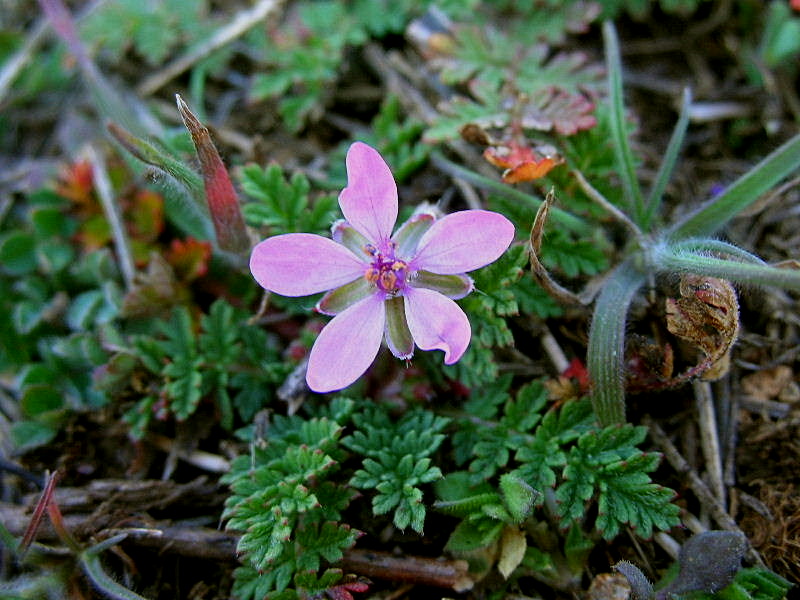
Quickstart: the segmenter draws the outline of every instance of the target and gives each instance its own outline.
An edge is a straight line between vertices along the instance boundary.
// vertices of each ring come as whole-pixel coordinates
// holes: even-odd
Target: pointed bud
[[[220,248],[238,254],[242,254],[250,250],[250,242],[235,191],[227,171],[212,141],[208,130],[189,109],[187,105],[180,96],[176,94],[178,108],[184,123],[190,133],[200,162],[208,204]]]

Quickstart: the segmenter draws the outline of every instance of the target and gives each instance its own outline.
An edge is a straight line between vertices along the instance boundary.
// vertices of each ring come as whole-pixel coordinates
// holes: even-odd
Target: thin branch
[[[91,164],[95,187],[106,218],[109,223],[126,289],[132,289],[136,271],[131,249],[120,211],[114,196],[110,179],[103,158],[93,147],[89,146],[87,152]]]
[[[723,476],[721,455],[716,417],[710,383],[706,381],[694,381],[693,385],[695,396],[695,403],[697,408],[702,450],[705,464],[708,474],[712,491],[723,508],[726,506],[726,496]]]
[[[551,278],[549,273],[539,259],[544,228],[550,208],[554,201],[554,192],[552,188],[547,194],[545,200],[538,208],[531,230],[529,240],[529,257],[531,264],[531,273],[541,287],[553,298],[563,304],[584,306],[584,304],[579,296],[559,284]]]
[[[576,170],[571,171],[581,188],[589,197],[628,229],[637,241],[640,248],[645,248],[646,244],[644,236],[640,229],[629,217],[610,202],[595,188],[586,180],[580,171]]]
[[[256,5],[249,9],[241,11],[226,25],[217,30],[207,41],[193,48],[167,65],[160,71],[147,78],[137,86],[137,93],[143,96],[151,95],[167,83],[190,68],[208,55],[231,42],[272,14],[283,4],[283,0],[260,0]]]
[[[642,423],[648,427],[651,437],[664,454],[667,460],[677,473],[686,477],[687,483],[703,506],[722,529],[742,533],[736,522],[726,511],[693,468],[680,453],[660,426],[649,416],[645,416]],[[763,566],[763,561],[758,553],[752,547],[747,556]]]

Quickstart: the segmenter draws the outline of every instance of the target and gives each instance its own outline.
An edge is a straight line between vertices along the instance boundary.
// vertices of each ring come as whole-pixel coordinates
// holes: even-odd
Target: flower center
[[[371,264],[366,270],[364,276],[367,281],[376,285],[380,290],[394,296],[405,287],[408,266],[406,262],[396,259],[394,255],[396,244],[390,241],[386,252],[381,252],[373,244],[366,244],[363,249],[366,254],[372,257]]]

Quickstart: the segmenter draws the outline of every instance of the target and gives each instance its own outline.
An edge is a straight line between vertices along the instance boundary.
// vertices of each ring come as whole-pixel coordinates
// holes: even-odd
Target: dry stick
[[[457,592],[467,591],[473,587],[474,582],[468,573],[468,564],[465,560],[447,561],[442,561],[430,558],[414,557],[398,557],[386,552],[378,552],[363,550],[351,550],[346,552],[341,563],[342,568],[369,577],[414,583],[452,589]]]
[[[47,18],[42,18],[37,21],[30,35],[28,35],[24,44],[11,58],[7,60],[0,72],[0,103],[7,93],[15,79],[28,63],[33,60],[33,56],[48,30],[49,22]]]
[[[643,421],[648,428],[653,439],[663,452],[668,461],[677,472],[686,476],[688,484],[702,504],[706,507],[713,518],[723,529],[734,531],[740,531],[735,521],[726,511],[689,463],[685,459],[669,439],[661,427],[647,415]]]
[[[640,247],[644,249],[647,245],[642,232],[638,226],[624,213],[612,204],[596,189],[587,181],[580,171],[576,170],[572,170],[572,174],[575,178],[581,188],[589,197],[628,229],[637,241]]]
[[[539,260],[544,227],[550,207],[554,201],[554,191],[551,187],[544,200],[538,209],[530,233],[528,249],[532,275],[540,286],[553,298],[562,304],[583,306],[584,304],[578,296],[569,290],[563,287],[551,278],[547,270]]]
[[[400,557],[384,552],[352,549],[345,552],[340,566],[346,570],[357,574],[391,581],[433,586],[460,592],[470,589],[474,583],[468,572],[468,563],[462,560],[440,560],[432,558],[410,556]],[[94,532],[95,537],[106,539],[121,533],[128,534],[124,544],[150,548],[163,553],[171,553],[186,557],[218,561],[237,561],[236,549],[239,539],[239,534],[205,527],[176,525],[169,521],[146,521],[146,525],[142,527],[104,529]],[[31,518],[27,507],[0,502],[0,520],[13,535],[18,536],[24,532]],[[92,515],[82,513],[64,515],[65,526],[72,531],[83,530],[92,531]],[[44,542],[55,541],[57,537],[50,524],[45,521],[37,534],[37,540]]]
[[[131,249],[120,211],[114,196],[111,184],[103,158],[93,147],[89,146],[87,151],[98,196],[106,218],[110,226],[124,281],[127,289],[131,289],[136,273]]]
[[[696,472],[680,453],[660,426],[650,416],[645,416],[642,423],[648,427],[652,438],[659,447],[670,464],[678,473],[685,476],[689,486],[703,506],[722,529],[742,533],[735,520],[728,514]],[[763,566],[763,561],[758,553],[751,547],[748,553],[748,557]]]
[[[722,463],[718,432],[717,422],[710,383],[706,381],[694,381],[693,386],[700,430],[702,451],[710,481],[710,486],[720,504],[723,508],[727,505],[723,476]]]
[[[545,352],[558,373],[563,373],[569,366],[569,362],[563,350],[560,346],[550,330],[544,325],[543,332],[540,337],[540,342]]]
[[[144,96],[152,94],[173,79],[216,50],[226,45],[240,36],[279,8],[284,0],[260,0],[253,8],[238,12],[231,22],[217,30],[206,42],[190,50],[170,63],[163,69],[144,80],[136,89],[137,93]]]

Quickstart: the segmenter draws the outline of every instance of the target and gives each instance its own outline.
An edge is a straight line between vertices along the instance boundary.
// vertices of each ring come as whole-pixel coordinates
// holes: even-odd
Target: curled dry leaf
[[[738,335],[739,325],[739,306],[735,291],[730,283],[721,279],[690,274],[684,274],[681,278],[679,289],[681,297],[677,299],[667,299],[666,304],[667,329],[674,335],[697,346],[705,356],[694,373],[709,381],[717,380],[728,372],[730,361],[730,351]]]
[[[555,167],[564,163],[563,158],[557,154],[554,148],[542,146],[534,147],[511,140],[491,146],[484,151],[483,156],[490,163],[498,167],[505,169],[503,173],[502,178],[505,183],[516,183],[538,179],[545,176]]]

